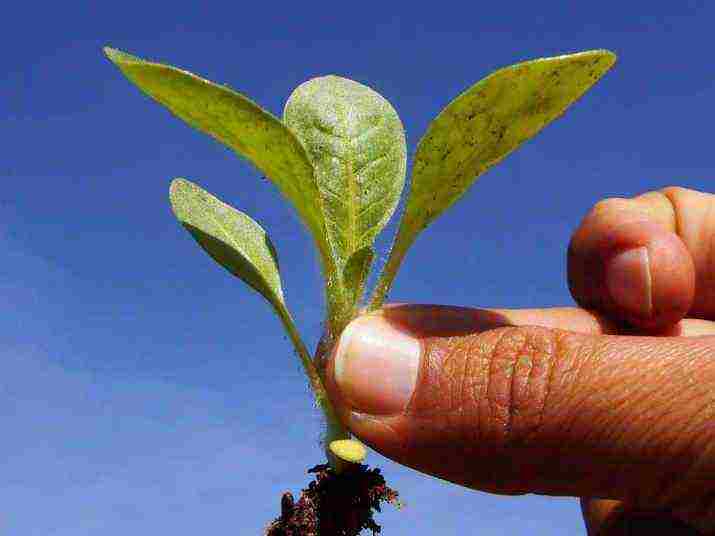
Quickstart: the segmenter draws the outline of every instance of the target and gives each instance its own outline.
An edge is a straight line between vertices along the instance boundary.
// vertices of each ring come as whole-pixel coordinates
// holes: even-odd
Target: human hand
[[[409,467],[472,488],[502,494],[532,493],[580,497],[589,534],[715,534],[715,196],[678,188],[672,188],[631,199],[612,199],[597,204],[574,234],[568,251],[569,283],[574,298],[584,309],[488,310],[426,305],[393,305],[355,320],[347,327],[327,365],[327,387],[344,421],[357,436],[379,452]]]

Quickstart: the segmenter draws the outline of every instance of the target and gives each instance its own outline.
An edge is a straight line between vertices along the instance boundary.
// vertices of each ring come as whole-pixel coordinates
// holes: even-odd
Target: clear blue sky
[[[566,241],[586,210],[601,197],[630,195],[672,184],[711,190],[715,85],[712,51],[715,5],[711,2],[427,2],[361,2],[357,4],[308,2],[30,2],[16,3],[0,22],[0,307],[0,533],[7,536],[256,535],[277,511],[279,493],[306,483],[305,469],[320,461],[320,423],[296,360],[271,311],[262,300],[211,262],[174,220],[167,202],[168,181],[176,175],[191,179],[258,219],[270,232],[280,254],[287,297],[307,341],[314,345],[321,325],[321,279],[308,237],[273,187],[227,149],[181,123],[130,85],[100,52],[103,44],[177,65],[234,87],[278,114],[293,87],[313,76],[335,73],[369,84],[388,98],[401,115],[412,150],[431,118],[452,98],[495,68],[526,59],[594,48],[610,48],[621,57],[615,69],[561,119],[481,179],[463,200],[426,232],[413,249],[391,295],[395,300],[483,306],[528,307],[571,304],[564,275]],[[368,462],[382,466],[409,506],[380,516],[388,536],[420,534],[577,534],[582,530],[576,500],[535,497],[503,498],[465,490],[399,467],[372,453]]]

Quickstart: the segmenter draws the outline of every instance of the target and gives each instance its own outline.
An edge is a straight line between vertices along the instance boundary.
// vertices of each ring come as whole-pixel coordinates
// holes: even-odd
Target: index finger
[[[685,316],[710,320],[715,320],[715,195],[677,187],[671,187],[655,192],[650,192],[632,199],[611,198],[597,203],[587,215],[573,236],[568,251],[569,286],[576,301],[584,307],[593,308],[642,328],[665,328]]]

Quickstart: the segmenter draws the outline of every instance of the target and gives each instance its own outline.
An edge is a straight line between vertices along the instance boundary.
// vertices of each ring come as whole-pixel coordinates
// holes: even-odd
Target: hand
[[[327,368],[327,387],[346,424],[362,441],[401,464],[471,488],[502,494],[532,493],[580,497],[589,534],[655,534],[680,534],[715,533],[715,234],[715,196],[677,187],[631,199],[612,199],[596,204],[573,236],[568,253],[569,283],[573,296],[584,309],[485,310],[425,305],[394,305],[354,320],[343,333]]]

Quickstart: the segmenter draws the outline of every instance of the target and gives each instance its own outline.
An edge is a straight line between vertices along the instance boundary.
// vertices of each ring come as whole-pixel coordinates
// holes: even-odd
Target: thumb
[[[390,307],[354,320],[342,335],[327,368],[327,387],[345,422],[356,435],[384,455],[412,468],[468,487],[502,494],[533,493],[620,499],[643,508],[672,509],[687,519],[715,509],[715,337],[661,338],[590,335],[540,327],[512,327],[499,313],[452,307],[406,305]]]

